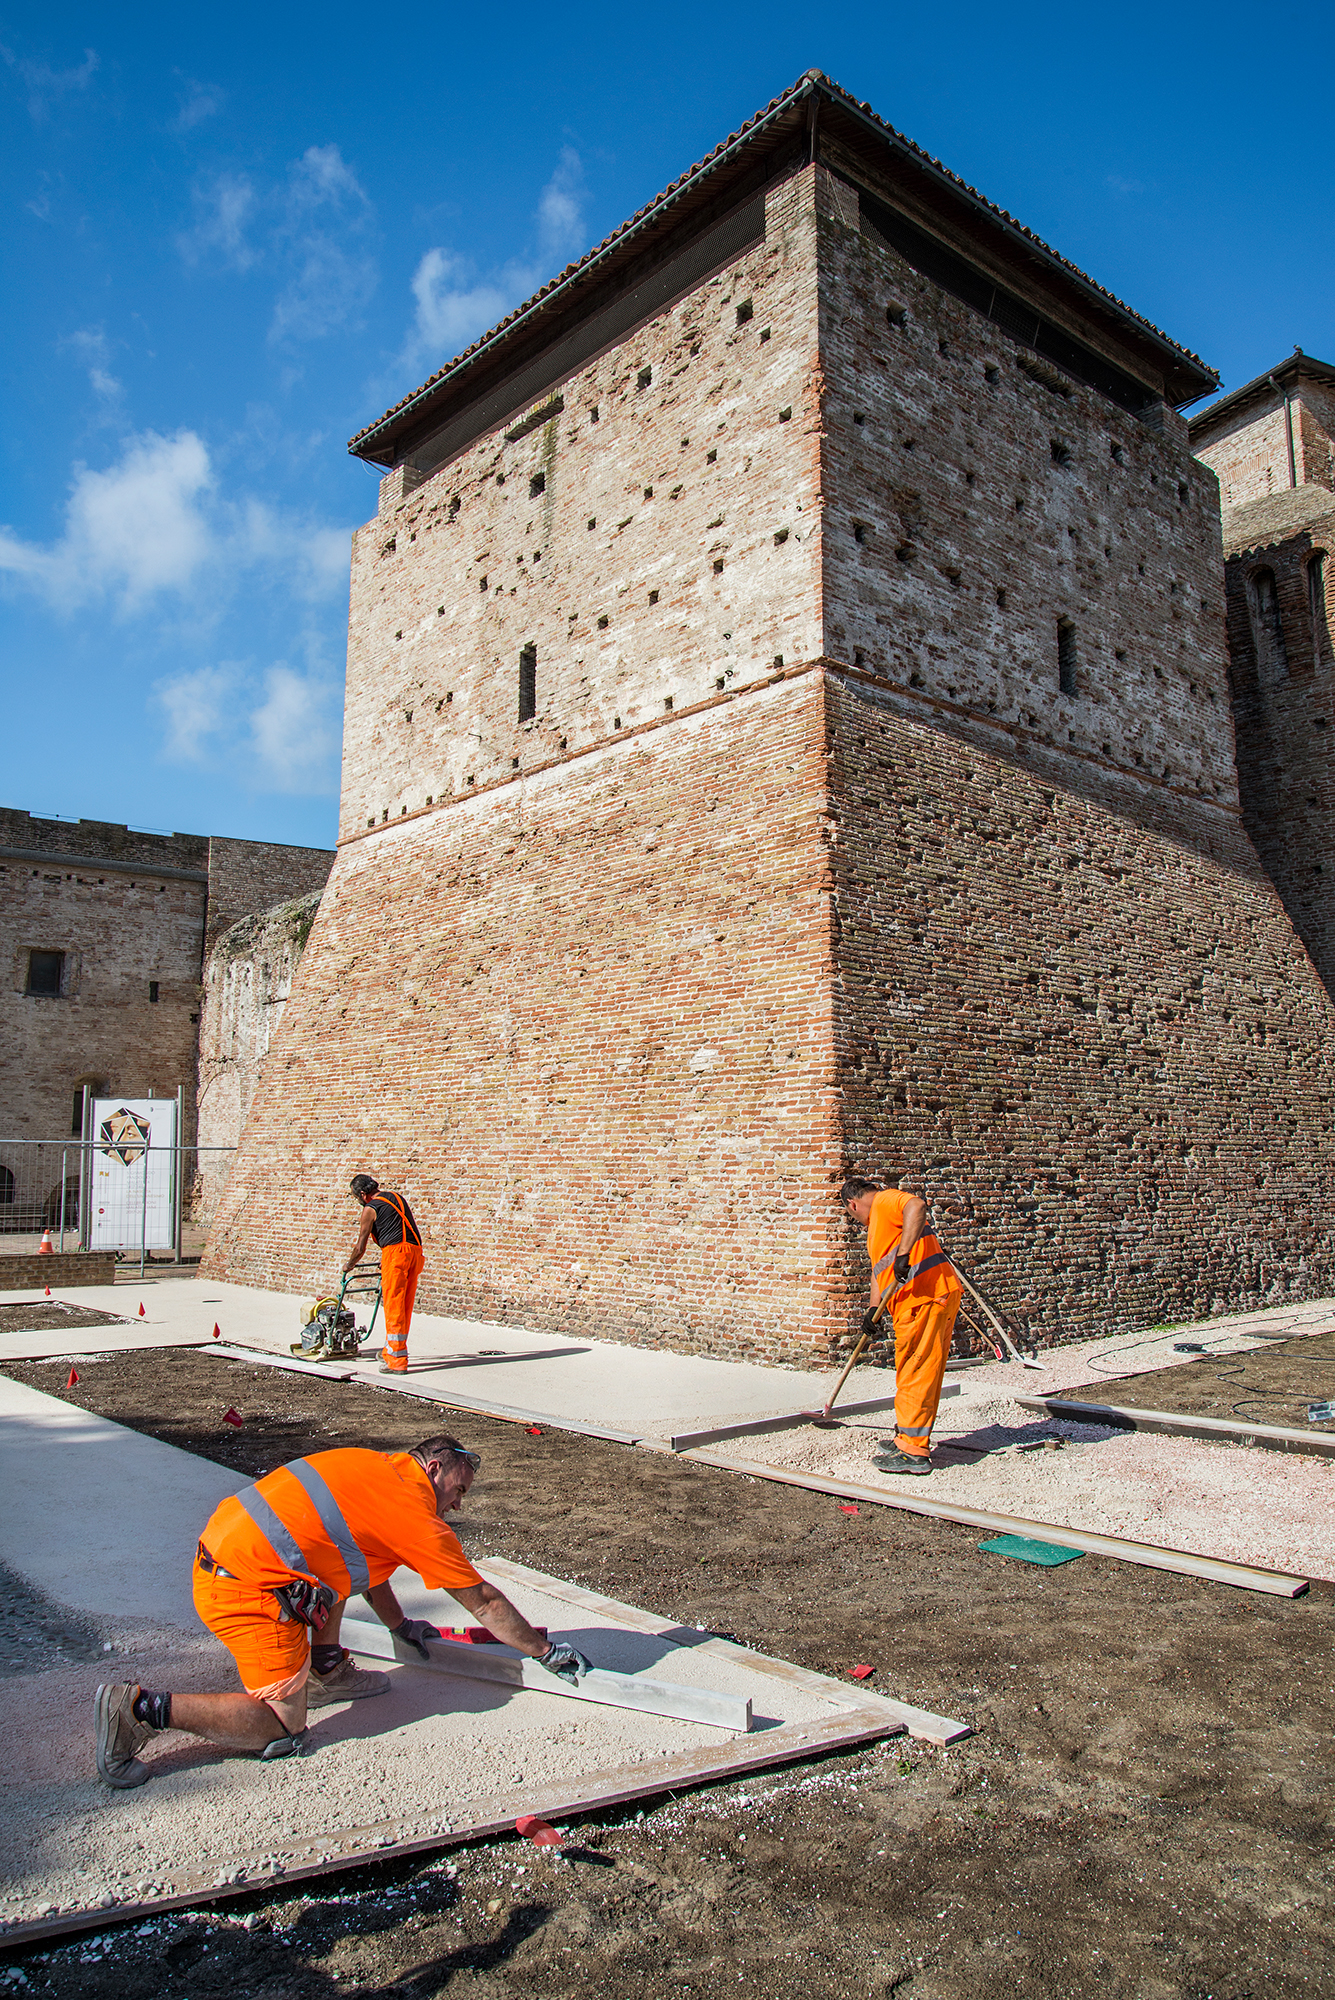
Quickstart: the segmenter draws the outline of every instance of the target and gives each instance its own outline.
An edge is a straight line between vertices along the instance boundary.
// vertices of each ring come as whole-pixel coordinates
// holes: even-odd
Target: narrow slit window
[[[149,981],[149,1000],[151,1004],[158,1004],[160,995],[160,983],[156,980]]]
[[[535,644],[529,644],[522,649],[519,658],[519,721],[523,723],[534,718],[537,712],[536,691],[537,649]]]
[[[1273,572],[1267,568],[1257,570],[1253,579],[1255,606],[1255,635],[1259,674],[1263,684],[1287,678],[1288,666],[1283,624]]]
[[[1327,656],[1331,650],[1326,608],[1326,558],[1324,552],[1317,551],[1310,559],[1307,566],[1307,578],[1310,614],[1312,620],[1315,651],[1318,659]]]
[[[29,955],[26,991],[28,995],[36,997],[60,997],[64,964],[64,953],[48,951],[30,951]]]
[[[1076,627],[1072,621],[1061,617],[1057,624],[1059,692],[1068,696],[1075,696],[1078,691],[1078,651]]]

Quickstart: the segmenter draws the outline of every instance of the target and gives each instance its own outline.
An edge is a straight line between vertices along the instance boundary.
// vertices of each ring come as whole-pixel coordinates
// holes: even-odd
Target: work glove
[[[869,1308],[863,1315],[861,1323],[861,1333],[864,1338],[873,1339],[877,1338],[881,1331],[881,1322],[875,1308]]]
[[[429,1661],[431,1655],[425,1641],[430,1638],[439,1639],[443,1636],[435,1626],[425,1621],[405,1617],[398,1626],[392,1628],[393,1636],[416,1650],[424,1661]]]
[[[908,1280],[910,1270],[910,1252],[901,1252],[895,1256],[893,1268],[896,1279],[901,1285]]]
[[[575,1686],[580,1678],[592,1671],[593,1663],[577,1649],[563,1642],[553,1642],[539,1659],[538,1664]]]

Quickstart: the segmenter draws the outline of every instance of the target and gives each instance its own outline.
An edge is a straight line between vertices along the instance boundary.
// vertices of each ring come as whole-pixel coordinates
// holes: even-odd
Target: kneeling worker
[[[931,1473],[930,1442],[962,1292],[959,1281],[932,1228],[931,1219],[923,1199],[863,1178],[850,1178],[842,1187],[841,1198],[851,1217],[867,1230],[867,1245],[872,1264],[871,1303],[862,1328],[870,1332],[872,1315],[888,1289],[895,1293],[888,1311],[894,1328],[896,1434],[872,1460],[883,1473],[926,1475]]]
[[[380,1372],[406,1374],[408,1333],[420,1274],[424,1263],[422,1239],[406,1199],[399,1195],[381,1192],[378,1182],[371,1175],[359,1174],[352,1179],[350,1193],[362,1204],[356,1241],[344,1268],[345,1275],[363,1260],[372,1234],[380,1250],[381,1286],[385,1333]]]
[[[592,1666],[581,1652],[560,1642],[549,1644],[467,1560],[444,1515],[461,1507],[480,1461],[449,1435],[438,1435],[405,1454],[346,1449],[319,1453],[284,1466],[219,1505],[206,1526],[195,1556],[194,1603],[203,1622],[234,1656],[245,1693],[166,1693],[127,1683],[100,1686],[95,1704],[97,1770],[109,1787],[129,1790],[152,1775],[135,1754],[152,1735],[173,1727],[229,1750],[271,1759],[302,1748],[308,1708],[381,1694],[390,1686],[387,1674],[359,1669],[338,1639],[345,1600],[361,1591],[384,1625],[428,1659],[427,1638],[440,1636],[434,1625],[405,1617],[388,1580],[401,1564],[415,1569],[428,1589],[445,1589],[502,1641],[573,1683]]]

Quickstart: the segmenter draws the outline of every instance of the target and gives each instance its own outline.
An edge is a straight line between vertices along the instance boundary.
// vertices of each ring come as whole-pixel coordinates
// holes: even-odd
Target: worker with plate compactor
[[[388,1580],[401,1565],[416,1571],[428,1589],[446,1590],[496,1637],[574,1685],[592,1663],[572,1645],[548,1641],[467,1559],[444,1516],[462,1506],[480,1462],[478,1455],[443,1433],[402,1454],[343,1448],[296,1460],[221,1502],[202,1532],[194,1564],[194,1603],[202,1622],[234,1656],[243,1693],[168,1693],[124,1682],[99,1686],[95,1704],[97,1773],[112,1789],[134,1789],[152,1775],[137,1753],[156,1733],[173,1728],[205,1739],[226,1750],[271,1760],[303,1749],[308,1709],[383,1694],[390,1677],[356,1667],[339,1638],[344,1602],[357,1591],[396,1637],[429,1659],[427,1640],[442,1636],[433,1624],[405,1617]]]

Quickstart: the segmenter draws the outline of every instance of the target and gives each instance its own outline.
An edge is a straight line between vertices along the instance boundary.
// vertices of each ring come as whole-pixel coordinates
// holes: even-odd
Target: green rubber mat
[[[1030,1538],[1006,1534],[978,1544],[980,1551],[1000,1554],[1041,1566],[1056,1566],[1081,1558],[1084,1552]]]

